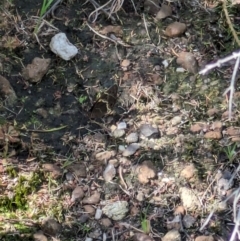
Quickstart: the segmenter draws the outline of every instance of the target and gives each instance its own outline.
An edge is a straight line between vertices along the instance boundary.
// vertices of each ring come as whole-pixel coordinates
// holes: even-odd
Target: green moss
[[[18,177],[16,176],[18,175],[17,172],[16,168],[12,166],[8,166],[6,169],[6,173],[12,178]]]
[[[22,176],[19,176],[17,184],[12,190],[13,196],[5,196],[0,198],[0,211],[5,212],[18,210],[16,209],[25,210],[26,210],[28,206],[27,204],[28,200],[28,196],[34,192],[35,192],[42,182],[41,178],[42,174],[40,173],[33,173],[28,177]]]

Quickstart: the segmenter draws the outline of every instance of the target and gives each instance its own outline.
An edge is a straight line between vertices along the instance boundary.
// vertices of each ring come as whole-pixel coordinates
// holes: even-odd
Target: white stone
[[[118,122],[117,128],[120,129],[126,129],[127,127],[127,126],[126,122],[120,122],[119,124]]]
[[[78,49],[72,44],[71,44],[67,38],[65,33],[59,33],[52,37],[50,44],[50,47],[52,51],[53,52],[60,57],[65,60],[69,60],[73,58],[78,52]]]
[[[98,208],[96,211],[95,215],[95,219],[98,220],[102,217],[102,213],[103,213],[101,209]]]

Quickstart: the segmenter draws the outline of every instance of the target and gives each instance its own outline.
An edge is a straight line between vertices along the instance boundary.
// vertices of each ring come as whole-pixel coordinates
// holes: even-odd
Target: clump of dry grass
[[[94,0],[89,0],[86,2],[89,2],[94,6],[95,10],[89,15],[88,20],[92,22],[95,22],[97,19],[101,11],[109,18],[110,18],[114,21],[116,21],[115,17],[111,16],[114,14],[115,14],[121,9],[124,2],[124,0],[109,0],[108,2],[101,6]],[[134,4],[133,0],[131,0],[131,1],[136,13],[136,8]]]

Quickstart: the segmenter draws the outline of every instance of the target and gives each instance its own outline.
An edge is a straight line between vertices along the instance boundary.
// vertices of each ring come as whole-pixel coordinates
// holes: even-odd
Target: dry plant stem
[[[234,52],[229,56],[228,56],[222,59],[220,59],[215,63],[206,65],[206,66],[198,73],[203,75],[205,74],[210,70],[217,67],[221,67],[224,63],[228,62],[233,59],[235,59],[239,57],[240,57],[240,51],[236,52]]]
[[[145,17],[145,14],[143,14],[144,25],[147,33],[147,35],[149,39],[150,41],[151,39],[151,38],[148,31],[147,24]]]
[[[125,47],[132,47],[130,45],[126,44],[121,41],[116,41],[113,39],[103,35],[99,33],[95,30],[87,23],[86,24],[90,29],[91,30],[96,34],[102,38],[109,40],[115,43],[116,45],[119,44]]]
[[[227,0],[223,0],[223,8],[227,22],[234,38],[238,45],[239,47],[240,45],[240,41],[235,30],[234,29],[230,19],[229,16],[227,8],[226,3]]]
[[[93,21],[93,24],[96,20],[98,15],[98,11],[100,10],[107,15],[107,17],[111,18],[114,22],[115,21],[117,20],[109,13],[103,8],[108,5],[112,0],[108,1],[107,3],[102,6],[101,6],[94,0],[89,0],[90,4],[91,2],[92,4],[96,9],[89,15],[88,19],[90,19],[91,16],[95,13],[96,13],[96,15]]]
[[[234,223],[235,223],[234,229],[232,233],[231,237],[229,241],[234,241],[236,237],[237,234],[238,236],[238,241],[240,238],[240,234],[239,230],[240,222],[240,209],[238,205],[240,198],[240,194],[239,190],[240,189],[236,190],[233,206]]]
[[[240,61],[240,56],[239,56],[236,61],[235,64],[234,70],[232,76],[230,85],[224,93],[225,96],[230,90],[229,101],[229,119],[231,119],[232,115],[232,110],[233,98],[234,90],[235,90],[234,86],[236,78],[236,76],[237,74]]]
[[[209,214],[207,218],[199,230],[200,231],[202,231],[206,226],[209,222],[211,218],[215,211],[216,210],[212,210],[210,214]]]

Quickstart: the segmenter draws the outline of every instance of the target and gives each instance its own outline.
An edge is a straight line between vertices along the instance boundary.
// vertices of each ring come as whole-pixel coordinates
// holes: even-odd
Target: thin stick
[[[235,30],[234,29],[230,19],[229,16],[226,4],[226,0],[223,0],[223,8],[227,22],[234,38],[238,45],[240,46],[240,41]]]
[[[205,74],[210,70],[217,67],[221,67],[224,63],[231,61],[230,60],[238,58],[240,55],[240,51],[236,51],[238,52],[233,52],[231,55],[226,57],[222,59],[220,59],[215,63],[209,64],[204,67],[204,69],[203,69],[198,73],[203,75]]]
[[[239,56],[236,61],[234,69],[232,76],[230,85],[224,93],[225,96],[230,90],[229,101],[229,119],[231,119],[232,115],[232,110],[233,96],[235,88],[234,87],[235,82],[237,73],[238,71],[238,69],[240,61],[240,56]]]

